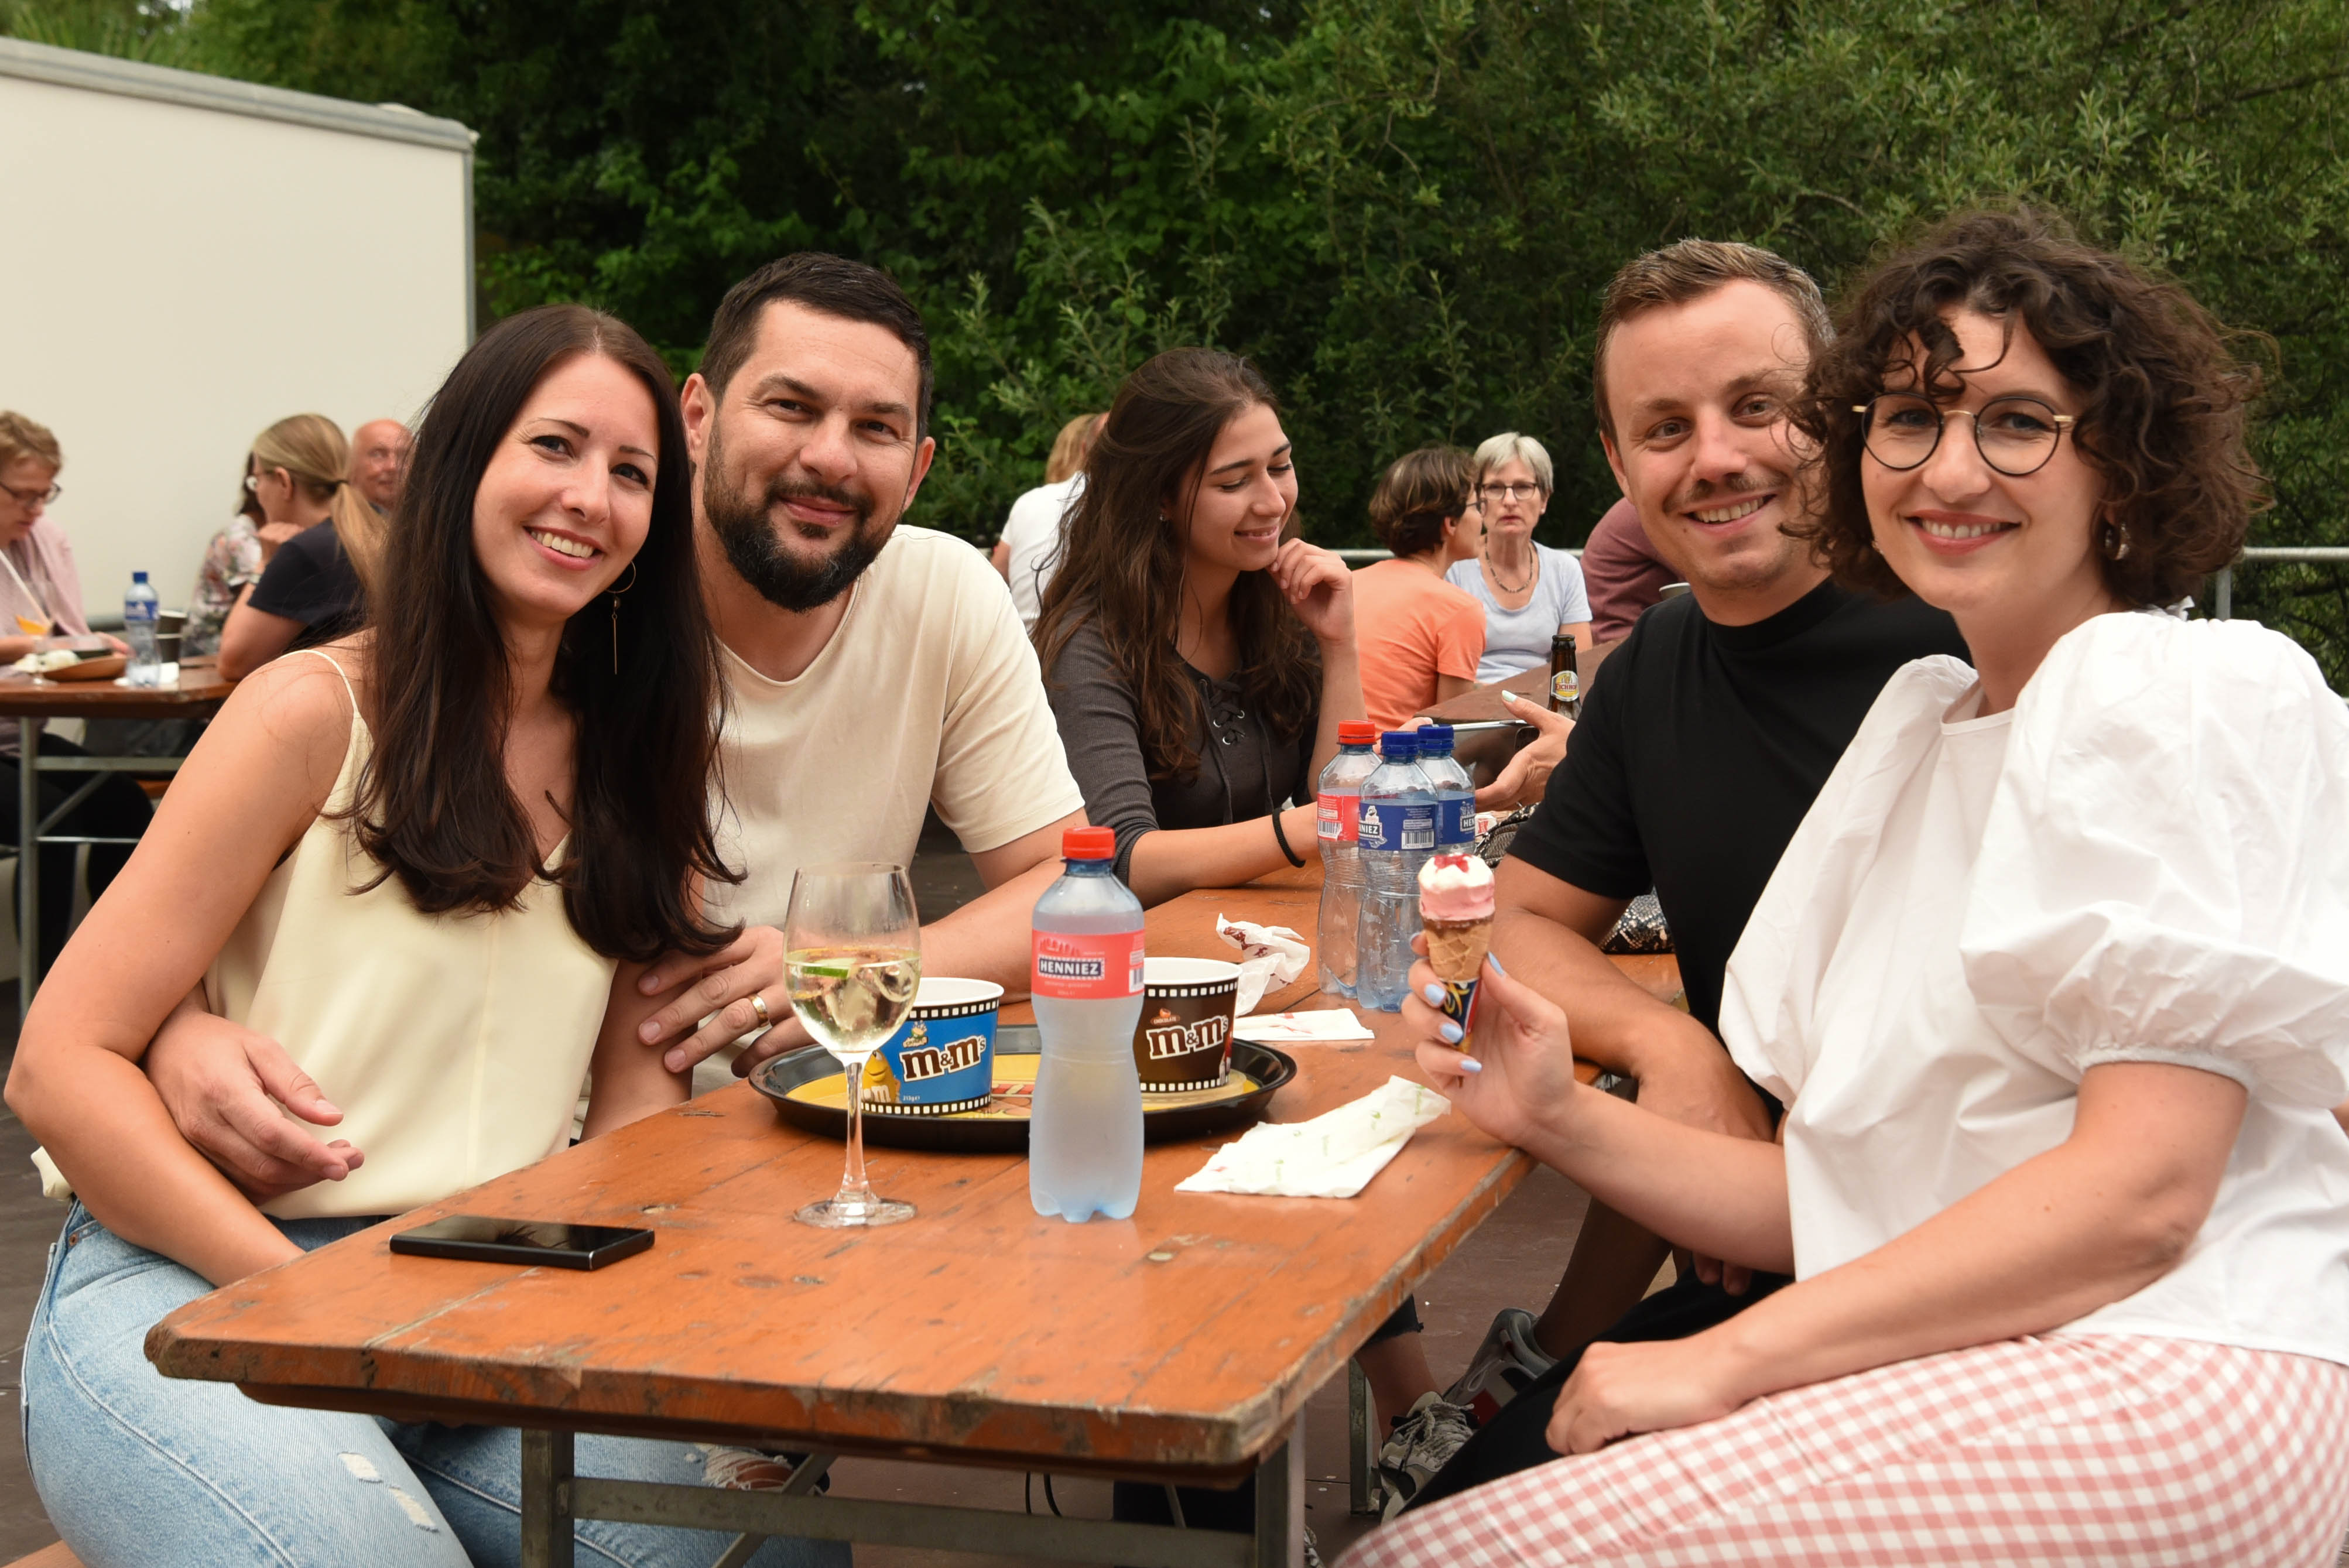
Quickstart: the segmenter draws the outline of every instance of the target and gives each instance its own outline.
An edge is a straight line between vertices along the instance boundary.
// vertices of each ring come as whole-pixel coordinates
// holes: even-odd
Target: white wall
[[[184,605],[206,542],[232,513],[249,442],[265,425],[294,412],[324,412],[348,431],[372,417],[411,419],[469,342],[471,192],[467,153],[454,149],[0,73],[0,199],[7,216],[0,248],[0,402],[54,429],[64,450],[63,494],[49,513],[73,543],[89,612],[118,617],[131,569],[147,568],[166,607]],[[299,107],[305,103],[388,120],[385,112],[102,61],[108,69]],[[419,127],[462,128],[409,116]]]

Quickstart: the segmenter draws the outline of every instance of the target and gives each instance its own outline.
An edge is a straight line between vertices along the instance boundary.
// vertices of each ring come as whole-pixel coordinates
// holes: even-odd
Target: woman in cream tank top
[[[696,571],[686,433],[666,367],[626,325],[578,306],[547,306],[502,321],[466,352],[430,406],[358,635],[272,663],[240,684],[167,794],[147,838],[63,953],[26,1023],[6,1096],[75,1192],[27,1342],[25,1398],[29,1461],[50,1520],[89,1568],[110,1564],[502,1565],[519,1557],[519,1442],[512,1430],[413,1425],[255,1405],[230,1386],[161,1378],[142,1355],[151,1324],[207,1291],[560,1149],[592,1064],[588,1137],[685,1098],[686,1085],[633,1036],[646,1012],[633,981],[664,952],[712,953],[732,935],[705,923],[700,884],[730,875],[713,848],[709,791],[719,684]],[[138,1063],[168,1017],[200,1009],[274,1041],[342,1109],[350,1172],[257,1207],[181,1137]],[[707,1564],[727,1543],[708,1533],[585,1521],[576,1528],[583,1561]],[[598,1472],[688,1485],[704,1481],[702,1457],[681,1442],[584,1438]],[[778,1539],[751,1559],[764,1568],[846,1563],[845,1549]]]

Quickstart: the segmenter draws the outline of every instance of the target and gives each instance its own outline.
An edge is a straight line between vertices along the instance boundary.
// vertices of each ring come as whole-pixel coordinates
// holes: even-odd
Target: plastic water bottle
[[[1454,756],[1454,732],[1449,726],[1431,725],[1418,730],[1418,764],[1430,782],[1435,799],[1435,854],[1472,854],[1476,835],[1474,780]]]
[[[1095,1214],[1119,1220],[1132,1216],[1138,1199],[1143,1160],[1143,1116],[1140,1080],[1133,1044],[1144,999],[1143,912],[1139,899],[1113,875],[1114,835],[1109,828],[1089,827],[1063,831],[1064,874],[1045,891],[1034,908],[1031,990],[1041,1044],[1029,1134],[1030,1197],[1035,1211],[1079,1223]]]
[[[135,571],[124,601],[124,639],[130,648],[125,678],[126,685],[152,688],[160,683],[160,674],[157,638],[158,596],[149,584],[146,571]]]
[[[1359,843],[1358,812],[1361,784],[1380,763],[1373,748],[1378,731],[1365,722],[1343,722],[1339,727],[1340,753],[1323,771],[1317,789],[1317,835],[1324,875],[1317,926],[1320,988],[1327,992],[1352,995],[1357,970],[1356,946],[1363,875]]]
[[[1436,805],[1433,786],[1416,763],[1417,736],[1412,732],[1388,732],[1381,741],[1384,760],[1362,785],[1359,813],[1359,838],[1365,876],[1358,932],[1357,1000],[1377,1011],[1398,1011],[1407,988],[1411,938],[1420,930],[1417,880],[1419,868],[1434,850]]]

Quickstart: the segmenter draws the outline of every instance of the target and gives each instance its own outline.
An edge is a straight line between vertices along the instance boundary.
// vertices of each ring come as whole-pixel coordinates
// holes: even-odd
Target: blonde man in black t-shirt
[[[1593,680],[1567,758],[1498,871],[1495,950],[1510,974],[1537,987],[1568,1012],[1578,1054],[1637,1083],[1640,1104],[1689,1125],[1764,1140],[1773,1137],[1775,1110],[1736,1068],[1715,1035],[1723,968],[1785,846],[1886,680],[1904,663],[1932,653],[1966,653],[1950,618],[1914,600],[1882,605],[1842,590],[1785,525],[1806,523],[1812,505],[1785,410],[1830,328],[1816,285],[1782,257],[1750,246],[1689,240],[1632,261],[1609,286],[1594,359],[1597,407],[1608,458],[1653,548],[1692,587],[1646,612]],[[1449,1398],[1477,1407],[1488,1426],[1419,1502],[1516,1468],[1510,1450],[1539,1442],[1556,1386],[1592,1339],[1672,1339],[1713,1324],[1775,1285],[1702,1258],[1671,1289],[1641,1300],[1668,1251],[1664,1242],[1594,1202],[1558,1292],[1538,1320],[1518,1308],[1503,1312]],[[1599,950],[1630,898],[1654,888],[1675,938],[1687,1011],[1659,1002],[1625,977]],[[1495,1419],[1495,1407],[1528,1388],[1542,1394]]]

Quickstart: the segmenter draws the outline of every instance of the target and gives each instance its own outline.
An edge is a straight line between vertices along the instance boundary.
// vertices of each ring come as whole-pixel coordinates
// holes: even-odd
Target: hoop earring
[[[619,672],[618,633],[618,616],[621,596],[633,587],[636,578],[636,565],[633,557],[627,565],[628,575],[625,587],[616,582],[610,592],[609,599],[613,675],[616,676]]]
[[[2104,527],[2101,542],[2103,552],[2110,560],[2117,561],[2127,558],[2131,549],[2125,529],[2108,522]]]

